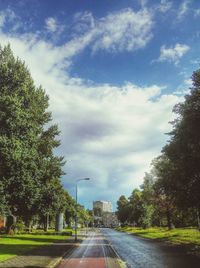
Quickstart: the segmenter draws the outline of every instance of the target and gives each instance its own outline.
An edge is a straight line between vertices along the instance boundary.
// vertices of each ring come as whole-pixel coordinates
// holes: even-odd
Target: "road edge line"
[[[116,259],[118,263],[120,268],[127,268],[126,262],[122,260],[118,253],[117,252],[114,248],[112,244],[110,242],[109,245],[113,251],[117,258]]]
[[[62,254],[62,256],[55,258],[45,267],[47,268],[54,268],[61,262],[63,258],[71,254],[76,246],[77,245],[72,245],[72,247],[67,251]]]
[[[80,242],[76,243],[73,244],[71,248],[62,254],[62,256],[55,258],[45,267],[47,268],[53,268],[57,267],[58,264],[61,263],[61,262],[63,259],[64,258],[71,255],[74,249],[81,244],[86,238],[82,239],[84,238],[80,239],[81,241],[81,243]]]

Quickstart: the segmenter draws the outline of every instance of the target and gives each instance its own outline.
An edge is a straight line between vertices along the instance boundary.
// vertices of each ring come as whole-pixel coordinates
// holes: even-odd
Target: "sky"
[[[15,55],[25,61],[32,75],[36,86],[42,85],[49,97],[53,120],[59,126],[61,145],[54,153],[64,156],[66,161],[64,168],[66,174],[62,178],[62,183],[72,196],[75,196],[75,186],[78,179],[89,177],[91,181],[78,181],[78,202],[88,208],[92,208],[92,201],[97,200],[111,201],[115,209],[117,201],[121,195],[130,196],[132,190],[142,184],[144,174],[150,170],[152,160],[160,154],[162,148],[169,138],[166,134],[171,128],[169,122],[176,118],[172,111],[175,104],[182,101],[192,84],[191,77],[193,71],[199,68],[200,56],[200,1],[196,0],[89,0],[0,0],[0,44],[3,46],[9,43]]]

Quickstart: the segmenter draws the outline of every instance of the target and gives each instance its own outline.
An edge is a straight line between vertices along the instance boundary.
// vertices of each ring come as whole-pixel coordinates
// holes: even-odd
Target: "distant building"
[[[104,212],[102,215],[102,220],[103,226],[108,227],[114,227],[119,226],[119,223],[116,213],[112,212]]]
[[[93,208],[94,212],[96,210],[100,210],[102,215],[103,212],[112,212],[112,203],[108,201],[94,201],[93,204]]]
[[[116,214],[113,212],[112,211],[112,203],[108,201],[95,201],[93,202],[94,220],[95,226],[100,226],[111,227],[118,226],[119,224]]]

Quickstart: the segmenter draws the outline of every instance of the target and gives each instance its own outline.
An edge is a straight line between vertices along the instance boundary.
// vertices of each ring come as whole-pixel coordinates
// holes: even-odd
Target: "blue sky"
[[[170,122],[174,117],[172,110],[173,106],[178,102],[182,101],[190,86],[192,72],[199,67],[200,57],[200,2],[196,0],[182,0],[178,1],[162,0],[158,1],[148,0],[76,0],[56,0],[18,0],[0,0],[0,42],[2,46],[9,42],[15,54],[25,61],[30,70],[36,85],[42,84],[50,98],[50,109],[53,113],[53,121],[58,124],[61,131],[61,146],[57,153],[64,155],[67,161],[65,168],[67,174],[61,179],[64,185],[74,197],[76,179],[87,177],[93,178],[90,182],[80,182],[79,189],[79,202],[90,208],[93,200],[105,200],[112,201],[114,206],[119,196],[123,194],[129,196],[134,187],[141,185],[145,170],[150,171],[150,164],[153,158],[158,156],[167,139],[166,132],[170,131]]]

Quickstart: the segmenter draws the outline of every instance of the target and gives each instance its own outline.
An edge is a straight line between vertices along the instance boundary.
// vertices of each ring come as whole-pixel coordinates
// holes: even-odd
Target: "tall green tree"
[[[142,199],[142,194],[141,190],[140,190],[136,188],[136,189],[133,190],[131,196],[129,198],[129,221],[135,225],[138,226],[140,226],[141,222],[142,211],[143,209],[142,204],[143,206]]]
[[[74,223],[76,214],[76,203],[74,199],[67,193],[66,196],[66,201],[65,216],[65,220],[68,226],[71,227],[72,223]]]
[[[38,207],[38,214],[43,221],[44,226],[44,230],[47,231],[48,229],[49,222],[49,218],[55,218],[56,214],[60,213],[64,213],[67,205],[67,199],[66,197],[67,193],[63,188],[59,180],[57,179],[51,179],[51,181],[46,182],[42,188],[41,189],[41,196],[39,200]]]
[[[117,202],[117,216],[119,221],[123,224],[125,224],[128,220],[129,213],[129,209],[128,205],[129,203],[127,198],[123,195],[121,196],[120,196],[118,201]]]
[[[174,176],[174,166],[173,164],[168,157],[164,154],[163,154],[153,160],[154,171],[156,178],[154,185],[154,189],[155,191],[157,208],[165,214],[168,228],[171,229],[174,227],[173,220],[176,208],[175,203],[173,192],[172,192]]]
[[[199,213],[200,209],[200,153],[199,155],[200,147],[200,123],[200,70],[198,70],[193,73],[192,79],[193,83],[190,94],[185,96],[185,101],[175,106],[174,111],[177,115],[177,119],[172,122],[173,126],[173,130],[170,134],[171,138],[168,144],[164,148],[163,150],[173,165],[172,173],[174,178],[172,183],[171,190],[174,194],[178,206],[188,208],[195,208],[197,212],[199,224],[200,229]]]
[[[140,220],[140,222],[143,228],[148,228],[152,226],[153,221],[153,217],[155,210],[155,199],[154,182],[154,178],[152,173],[145,173],[145,175],[143,179],[143,183],[140,187],[142,190],[142,212]]]
[[[77,207],[78,223],[82,225],[83,226],[87,225],[91,220],[91,217],[88,211],[87,210],[86,211],[84,207],[79,204],[78,203]]]
[[[46,183],[52,180],[58,179],[62,173],[61,168],[64,159],[53,156],[53,149],[60,144],[55,138],[58,133],[57,126],[51,126],[47,129],[47,123],[49,126],[51,119],[51,114],[48,110],[48,97],[45,92],[41,87],[35,87],[33,80],[28,69],[20,59],[14,57],[9,45],[4,48],[0,47],[0,142],[0,181],[4,186],[4,192],[7,198],[7,203],[13,215],[24,217],[28,225],[34,214],[38,213],[38,205],[42,197],[44,188]]]

